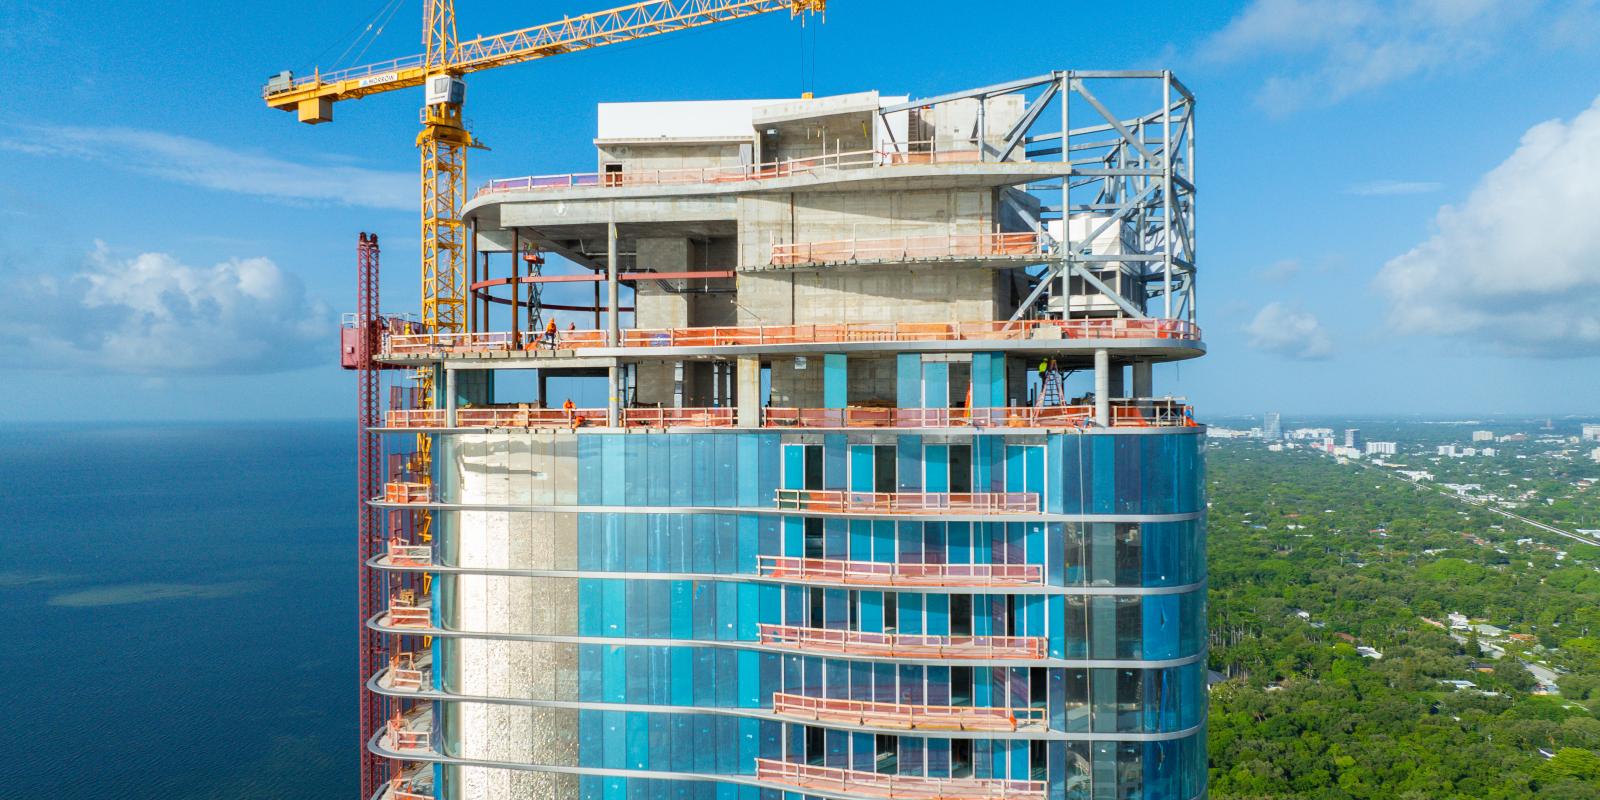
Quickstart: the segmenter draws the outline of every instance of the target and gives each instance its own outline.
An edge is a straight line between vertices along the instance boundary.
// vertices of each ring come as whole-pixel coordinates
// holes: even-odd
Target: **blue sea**
[[[0,782],[0,797],[63,800],[167,800],[356,797],[357,789],[354,422],[286,422],[276,424],[0,426],[0,693],[0,748],[12,765]]]

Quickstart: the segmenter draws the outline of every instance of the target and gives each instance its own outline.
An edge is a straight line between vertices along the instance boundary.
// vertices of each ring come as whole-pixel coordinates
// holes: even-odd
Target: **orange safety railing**
[[[621,331],[620,347],[710,347],[848,343],[853,342],[1002,341],[1038,338],[1092,339],[1146,339],[1196,341],[1202,338],[1199,327],[1181,319],[1106,319],[937,322],[850,323],[634,329]],[[420,355],[459,352],[512,352],[509,333],[463,333],[459,334],[394,334],[384,338],[385,355]],[[558,331],[553,347],[562,351],[606,347],[606,331],[587,329]],[[541,345],[534,352],[550,349]]]
[[[810,652],[836,652],[878,656],[953,659],[993,659],[997,658],[1042,659],[1046,656],[1046,640],[1042,637],[998,636],[958,636],[882,633],[768,624],[758,624],[760,643],[788,647]]]
[[[390,537],[387,546],[387,556],[389,564],[397,566],[431,566],[432,550],[431,545],[409,545],[397,537]]]
[[[402,593],[391,598],[388,614],[390,625],[397,627],[428,627],[431,623],[431,611],[427,598],[417,599],[414,594]]]
[[[736,410],[731,407],[708,407],[706,408],[630,408],[622,410],[622,424],[627,427],[730,427],[736,425]]]
[[[398,750],[414,750],[428,748],[429,732],[428,727],[411,727],[416,722],[397,715],[388,721],[384,743],[389,749]]]
[[[496,192],[600,187],[615,188],[642,186],[712,184],[765,180],[809,174],[824,170],[866,168],[883,165],[922,163],[937,163],[941,161],[977,161],[977,151],[973,149],[971,158],[939,157],[934,152],[908,154],[876,150],[860,150],[754,164],[594,173],[570,173],[491,180],[478,189],[475,196]]]
[[[778,509],[840,513],[855,512],[919,514],[923,513],[950,512],[984,514],[1037,513],[1041,507],[1038,493],[1015,492],[979,493],[862,492],[837,490],[778,489],[775,494]]]
[[[836,428],[1045,427],[1087,427],[1094,418],[1093,406],[1038,407],[1021,406],[969,409],[963,408],[876,408],[856,407],[829,409],[764,408],[764,426],[769,427]]]
[[[514,427],[567,426],[580,416],[587,421],[605,420],[605,409],[583,408],[572,409],[550,408],[513,407],[509,408],[462,408],[456,410],[456,427]],[[384,424],[390,428],[438,428],[446,426],[446,413],[444,409],[408,409],[387,411]]]
[[[418,482],[389,482],[385,484],[384,502],[393,503],[425,503],[431,499],[431,488],[429,484]]]
[[[1025,585],[1040,584],[1043,579],[1043,566],[1036,564],[952,564],[892,563],[763,555],[758,557],[758,570],[761,575],[774,578],[828,581],[853,584],[891,586],[955,586],[968,587]]]
[[[398,777],[392,779],[386,793],[386,800],[433,800],[433,795],[423,790],[415,781]]]
[[[1016,731],[1021,726],[1041,725],[1045,720],[1044,709],[901,704],[896,703],[813,697],[779,692],[773,695],[773,713],[780,715],[827,722],[845,723],[885,728],[953,730]]]
[[[884,408],[872,407],[822,408],[764,408],[760,410],[761,426],[772,428],[1084,428],[1094,425],[1095,409],[1091,404],[1046,407],[1016,406],[985,408]],[[456,427],[570,427],[581,421],[585,426],[604,425],[606,409],[476,408],[457,410]],[[620,419],[623,427],[736,427],[737,411],[732,407],[668,408],[622,408]],[[1190,407],[1174,399],[1117,399],[1111,400],[1111,427],[1170,427],[1195,425]],[[385,426],[392,429],[446,428],[446,414],[438,408],[387,411]],[[427,499],[419,495],[410,500],[389,498],[388,502],[421,502]]]
[[[1041,234],[1030,232],[936,235],[835,240],[789,243],[773,243],[768,263],[775,266],[864,261],[893,261],[923,259],[1046,256],[1048,240]]]
[[[601,187],[610,188],[661,185],[709,184],[776,179],[839,169],[855,169],[879,166],[918,165],[953,163],[977,163],[982,160],[977,148],[940,150],[932,140],[892,144],[882,149],[832,153],[811,157],[780,160],[755,164],[595,173],[569,173],[490,180],[478,189],[475,197],[495,192]]]
[[[811,765],[758,757],[756,761],[756,779],[804,789],[812,789],[908,800],[1042,800],[1045,796],[1045,782],[978,778],[940,778],[881,773]]]
[[[513,335],[508,332],[445,333],[390,334],[385,336],[383,350],[385,354],[414,354],[476,352],[512,349]]]
[[[418,664],[414,653],[408,652],[402,652],[391,656],[388,678],[390,687],[395,689],[418,690],[422,687],[424,673]]]

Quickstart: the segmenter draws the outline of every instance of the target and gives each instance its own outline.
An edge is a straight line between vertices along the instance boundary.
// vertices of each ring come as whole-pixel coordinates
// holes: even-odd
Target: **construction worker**
[[[564,412],[570,419],[573,415],[575,410],[575,404],[569,396],[564,402],[562,406]]]
[[[544,333],[544,341],[553,351],[556,347],[557,335],[558,330],[556,321],[552,318],[547,323]]]

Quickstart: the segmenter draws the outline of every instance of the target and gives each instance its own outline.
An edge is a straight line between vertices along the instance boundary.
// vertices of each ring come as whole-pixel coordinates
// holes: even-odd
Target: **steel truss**
[[[1007,190],[1000,202],[1042,233],[1050,220],[1061,220],[1062,241],[1054,242],[1045,267],[1011,319],[1037,315],[1058,277],[1078,277],[1131,317],[1195,320],[1196,252],[1195,248],[1194,95],[1168,71],[1064,71],[883,107],[879,113],[887,131],[889,117],[948,103],[977,100],[978,108],[974,135],[982,162],[1024,159],[1031,162],[1059,161],[1061,174],[1025,185],[1028,202]],[[1133,264],[1144,287],[1143,302],[1134,303],[1101,281],[1094,269],[1104,263]],[[1019,119],[1000,135],[987,129],[987,100],[1008,95],[1022,95],[1027,106]],[[1117,225],[1127,248],[1120,254],[1093,254],[1089,245]],[[1100,221],[1081,242],[1073,239],[1070,218],[1093,213]]]

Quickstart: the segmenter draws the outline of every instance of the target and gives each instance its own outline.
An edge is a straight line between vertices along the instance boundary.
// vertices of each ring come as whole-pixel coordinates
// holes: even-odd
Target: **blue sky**
[[[966,3],[835,0],[824,24],[803,30],[782,14],[470,76],[467,117],[491,151],[472,153],[471,179],[592,169],[595,102],[821,94],[866,90],[923,96],[1059,69],[1170,68],[1199,95],[1199,308],[1211,355],[1159,374],[1159,389],[1188,397],[1206,413],[1596,413],[1600,371],[1600,65],[1600,4],[1592,0],[1250,0],[1246,2],[1013,2],[987,16]],[[166,5],[10,0],[0,5],[0,51],[10,74],[0,112],[0,295],[12,301],[0,328],[10,390],[0,394],[0,420],[348,417],[353,380],[334,366],[337,313],[353,306],[355,232],[378,231],[384,245],[386,307],[416,307],[416,90],[340,104],[331,125],[304,126],[261,105],[258,90],[270,72],[331,65],[382,2]],[[493,33],[611,5],[607,2],[458,2],[461,36]],[[420,0],[404,0],[362,61],[417,52]],[[801,49],[816,53],[809,83],[802,79]]]

